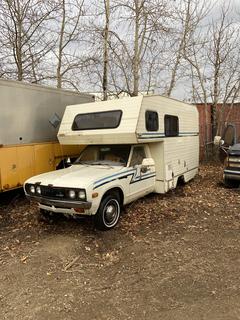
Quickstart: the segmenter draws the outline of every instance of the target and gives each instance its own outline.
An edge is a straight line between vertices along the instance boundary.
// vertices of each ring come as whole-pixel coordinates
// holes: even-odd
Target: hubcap
[[[116,224],[118,220],[120,212],[120,207],[118,201],[115,199],[110,199],[106,204],[104,208],[103,216],[104,222],[106,226],[110,227]]]

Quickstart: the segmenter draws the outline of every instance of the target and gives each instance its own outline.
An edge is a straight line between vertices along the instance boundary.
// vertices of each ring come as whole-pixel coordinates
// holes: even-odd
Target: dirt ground
[[[240,190],[226,189],[221,183],[221,168],[211,165],[200,167],[199,176],[189,183],[165,195],[150,195],[126,207],[119,224],[113,231],[101,232],[94,229],[91,219],[73,219],[61,218],[48,222],[37,222],[37,208],[29,204],[23,195],[16,192],[0,196],[0,319],[32,319],[36,320],[71,319],[78,320],[109,319],[147,319],[176,320],[201,319],[222,320],[240,319]]]

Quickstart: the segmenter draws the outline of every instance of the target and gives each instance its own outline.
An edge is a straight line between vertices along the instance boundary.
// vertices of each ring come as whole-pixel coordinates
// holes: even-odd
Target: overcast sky
[[[223,3],[226,7],[230,2],[231,4],[228,16],[239,24],[240,22],[240,0],[230,0],[232,1],[226,0],[209,0],[207,1],[212,2],[213,6],[212,10],[211,11],[206,18],[207,22],[217,21],[219,19],[221,12],[221,10]],[[192,95],[188,93],[191,91],[191,84],[183,80],[178,81],[176,87],[173,91],[173,96],[178,99],[183,100],[185,100],[191,96]]]

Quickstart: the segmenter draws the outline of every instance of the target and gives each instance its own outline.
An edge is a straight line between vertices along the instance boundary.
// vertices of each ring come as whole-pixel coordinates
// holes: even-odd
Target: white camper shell
[[[176,186],[179,180],[187,182],[197,174],[199,162],[198,112],[196,107],[179,101],[161,96],[155,95],[153,96],[143,96],[68,106],[65,111],[58,134],[58,138],[61,144],[88,145],[78,161],[69,168],[38,176],[28,180],[25,186],[25,191],[28,197],[39,202],[41,210],[61,212],[73,214],[77,213],[90,215],[94,215],[97,226],[104,229],[112,228],[118,222],[121,206],[137,199],[151,192],[164,193]],[[49,185],[61,192],[45,189]],[[54,195],[51,200],[48,195]]]

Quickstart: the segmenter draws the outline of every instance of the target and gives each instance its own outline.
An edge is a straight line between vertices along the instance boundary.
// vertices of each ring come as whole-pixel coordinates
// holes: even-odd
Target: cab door
[[[155,187],[155,165],[147,166],[142,166],[143,159],[149,158],[149,151],[147,146],[141,145],[133,146],[131,151],[129,167],[133,168],[134,172],[129,182],[129,194],[130,202],[153,191]]]

